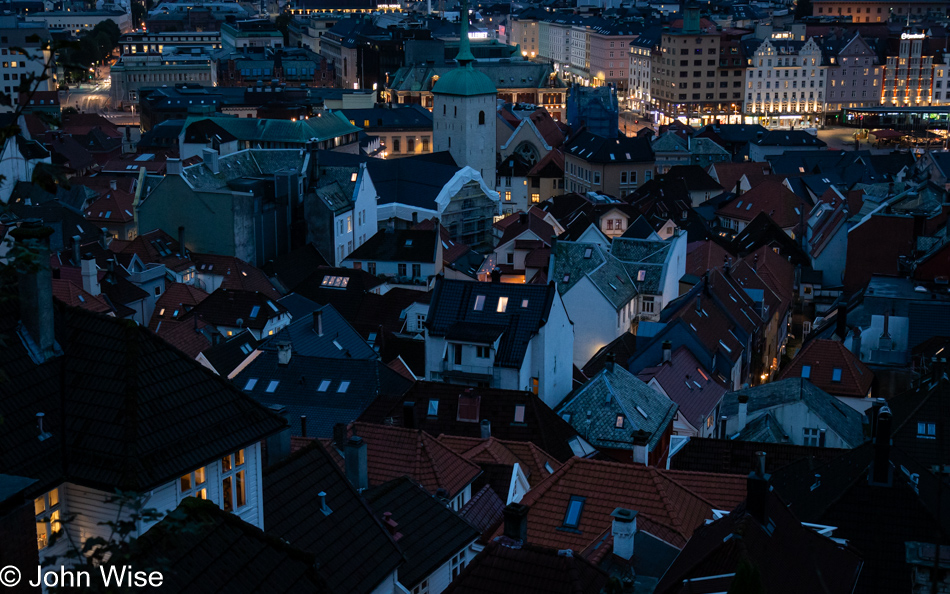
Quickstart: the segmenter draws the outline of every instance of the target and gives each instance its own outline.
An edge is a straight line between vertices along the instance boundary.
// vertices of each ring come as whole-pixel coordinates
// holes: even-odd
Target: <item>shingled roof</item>
[[[6,300],[0,330],[9,337],[1,349],[5,378],[0,410],[5,429],[0,433],[0,467],[11,473],[37,478],[36,492],[45,491],[65,481],[111,492],[117,489],[145,492],[177,478],[187,471],[207,464],[225,454],[258,442],[285,427],[287,423],[235,389],[231,385],[136,323],[63,306],[55,307],[56,339],[64,354],[37,366],[16,336],[15,300]],[[52,436],[42,441],[37,439],[36,412],[45,412],[45,426]]]
[[[778,379],[805,377],[814,385],[830,394],[863,398],[868,397],[874,377],[873,372],[839,341],[823,339],[815,339],[806,343],[791,362],[780,372]]]

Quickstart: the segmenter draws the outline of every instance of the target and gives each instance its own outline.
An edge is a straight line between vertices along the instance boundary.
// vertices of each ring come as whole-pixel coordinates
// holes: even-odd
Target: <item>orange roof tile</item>
[[[873,372],[866,366],[839,341],[825,339],[814,339],[805,344],[792,361],[778,376],[779,380],[794,377],[802,377],[803,366],[810,366],[808,378],[811,383],[830,394],[863,398],[867,396],[874,378]],[[841,371],[838,382],[834,378],[836,369]]]
[[[500,464],[512,467],[516,462],[520,465],[527,476],[531,485],[535,485],[552,474],[546,468],[556,471],[562,465],[555,458],[532,443],[504,440],[493,437],[486,439],[471,437],[452,436],[443,434],[437,439],[441,442],[466,459],[479,464]]]
[[[58,300],[71,306],[78,307],[91,311],[99,313],[108,313],[112,311],[111,308],[102,296],[94,296],[72,282],[68,280],[60,279],[52,279],[52,292],[54,297]]]

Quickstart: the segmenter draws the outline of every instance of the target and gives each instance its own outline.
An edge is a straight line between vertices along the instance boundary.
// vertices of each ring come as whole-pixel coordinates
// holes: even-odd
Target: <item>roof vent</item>
[[[45,414],[39,411],[36,415],[38,431],[38,437],[39,441],[44,441],[52,437],[52,434],[44,429],[44,420]]]

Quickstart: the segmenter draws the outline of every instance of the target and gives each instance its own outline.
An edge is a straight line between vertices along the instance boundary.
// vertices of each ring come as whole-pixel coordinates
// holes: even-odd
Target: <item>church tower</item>
[[[474,69],[468,34],[469,22],[467,0],[463,0],[460,7],[461,25],[459,52],[457,58],[458,66],[441,77],[433,87],[433,142],[435,151],[449,151],[460,167],[469,166],[480,173],[490,188],[495,186],[496,146],[496,109],[497,89],[488,76]]]

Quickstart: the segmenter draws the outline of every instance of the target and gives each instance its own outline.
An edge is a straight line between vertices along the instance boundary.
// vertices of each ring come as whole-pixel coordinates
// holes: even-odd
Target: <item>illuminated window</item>
[[[207,499],[206,476],[206,468],[202,467],[190,473],[183,475],[180,479],[180,493],[181,499],[188,497],[196,497],[202,499]]]
[[[222,483],[222,495],[221,506],[224,511],[230,512],[246,505],[245,451],[241,449],[234,453],[224,456],[221,461]]]
[[[500,313],[504,313],[506,310],[508,302],[508,297],[500,297],[498,301],[496,312]]]
[[[34,508],[36,519],[36,528],[38,549],[45,549],[50,543],[50,537],[61,530],[61,500],[59,487],[39,497],[34,500]]]

